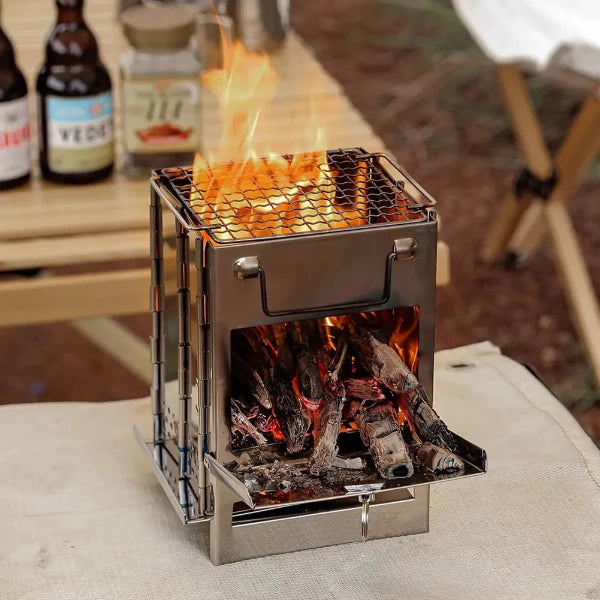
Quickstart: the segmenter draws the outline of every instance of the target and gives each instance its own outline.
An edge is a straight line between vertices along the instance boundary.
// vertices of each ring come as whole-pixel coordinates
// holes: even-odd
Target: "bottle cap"
[[[121,18],[124,34],[132,46],[138,49],[152,50],[171,49],[178,49],[186,47],[195,31],[195,11],[189,7],[178,5],[168,5],[160,6],[138,6],[130,8],[122,13]]]

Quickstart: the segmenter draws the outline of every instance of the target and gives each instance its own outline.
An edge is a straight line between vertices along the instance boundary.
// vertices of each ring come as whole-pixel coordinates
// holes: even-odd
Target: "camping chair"
[[[600,312],[598,302],[565,202],[573,193],[582,176],[600,148],[600,2],[596,0],[570,0],[567,4],[562,0],[453,0],[457,12],[485,53],[496,63],[499,82],[515,136],[525,162],[525,167],[517,179],[514,190],[505,200],[497,220],[493,223],[482,248],[481,257],[484,262],[491,263],[504,259],[511,263],[524,260],[536,250],[546,232],[550,234],[557,264],[574,322],[598,387],[600,387]],[[552,156],[545,142],[541,126],[527,88],[524,73],[530,69],[557,77],[566,84],[584,84],[589,90],[588,96],[558,151]]]

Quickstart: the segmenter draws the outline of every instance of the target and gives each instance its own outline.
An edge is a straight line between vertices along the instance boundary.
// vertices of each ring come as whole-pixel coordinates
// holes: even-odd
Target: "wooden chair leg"
[[[552,195],[564,202],[572,194],[582,176],[598,151],[600,144],[600,85],[596,94],[591,94],[586,101],[556,155],[555,164],[558,175],[558,182]],[[508,244],[509,253],[518,255],[522,261],[532,255],[539,246],[545,232],[545,221],[543,217],[543,201],[535,201],[527,209]]]
[[[563,280],[565,293],[571,310],[573,320],[594,376],[596,386],[600,389],[600,309],[589,273],[586,267],[576,235],[565,205],[561,200],[551,198],[543,207],[546,222],[553,244],[560,274]]]
[[[512,192],[507,195],[504,201],[500,213],[492,225],[483,244],[480,254],[480,258],[483,263],[490,264],[496,263],[505,257],[508,244],[522,216],[524,207],[522,200],[516,198]]]
[[[497,71],[500,87],[516,138],[528,169],[541,180],[550,177],[554,169],[551,157],[547,148],[539,122],[522,73],[514,65],[499,65]],[[527,206],[527,198],[515,198],[514,194],[510,194],[505,201],[500,214],[490,230],[481,251],[481,259],[488,264],[504,258],[507,245]]]

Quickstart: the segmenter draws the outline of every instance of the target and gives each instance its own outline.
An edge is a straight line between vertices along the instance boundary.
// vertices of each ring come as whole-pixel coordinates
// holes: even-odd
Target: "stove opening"
[[[292,456],[315,447],[327,428],[327,435],[334,437],[333,425],[323,422],[330,403],[340,405],[338,434],[358,432],[356,413],[361,402],[380,403],[392,412],[400,425],[406,420],[399,399],[382,388],[366,367],[365,358],[355,350],[360,335],[373,336],[373,343],[388,345],[397,353],[412,375],[417,376],[419,357],[419,307],[408,307],[391,310],[289,322],[234,330],[231,335],[231,447],[233,451],[279,443],[285,455]],[[336,403],[334,397],[345,396]]]
[[[231,382],[230,407],[231,449],[237,459],[229,467],[252,490],[263,494],[305,492],[308,488],[323,496],[336,487],[351,490],[352,486],[413,477],[416,467],[420,472],[445,473],[459,471],[465,467],[456,450],[456,439],[431,406],[425,390],[418,382],[419,352],[419,306],[297,321],[232,330],[231,335]]]

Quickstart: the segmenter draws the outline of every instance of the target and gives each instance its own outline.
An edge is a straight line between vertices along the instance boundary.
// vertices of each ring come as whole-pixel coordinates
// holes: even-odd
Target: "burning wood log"
[[[242,359],[237,353],[232,353],[232,361],[233,387],[234,394],[238,391],[237,388],[243,389],[262,406],[268,409],[272,406],[267,387],[258,368],[252,365],[250,361]]]
[[[416,453],[417,457],[421,460],[426,468],[436,473],[443,473],[463,470],[465,465],[460,457],[446,449],[426,441],[417,449]]]
[[[311,421],[294,389],[292,382],[287,373],[278,367],[270,383],[270,395],[272,400],[274,413],[280,428],[284,435],[286,442],[287,453],[293,454],[301,451],[304,444],[304,438],[310,426]]]
[[[288,375],[290,379],[293,379],[296,369],[293,350],[290,342],[290,338],[285,324],[275,324],[270,326],[271,335],[273,335],[277,358],[276,361],[279,369],[284,371]]]
[[[406,426],[403,431],[405,439],[413,455],[429,470],[435,473],[445,473],[462,470],[464,469],[464,462],[459,456],[445,448],[429,442],[423,442],[416,431],[414,423],[410,418],[406,422]],[[406,402],[402,401],[405,414],[406,412]]]
[[[321,344],[315,329],[309,322],[293,322],[290,327],[290,337],[296,364],[298,380],[298,386],[305,402],[311,410],[317,410],[325,396],[325,389],[322,383],[317,350]]]
[[[380,341],[370,331],[354,331],[352,338],[357,357],[362,367],[384,386],[396,394],[403,395],[406,400],[417,431],[421,437],[425,440],[453,451],[455,447],[454,437],[445,424],[430,405],[425,391],[415,376],[396,351],[386,344]]]
[[[363,443],[368,446],[376,467],[381,476],[387,479],[410,477],[413,473],[413,465],[402,436],[401,429],[396,416],[396,412],[390,403],[380,403],[369,408],[361,407],[354,414]]]
[[[247,415],[243,412],[240,402],[232,398],[231,403],[231,411],[232,429],[235,433],[238,431],[253,438],[258,445],[267,445],[267,440],[251,421]]]
[[[417,379],[395,350],[387,344],[380,341],[368,330],[355,330],[351,338],[355,351],[356,356],[361,366],[383,385],[392,391],[399,394],[412,389],[419,385]]]
[[[369,402],[377,402],[384,399],[385,397],[378,382],[374,379],[359,379],[349,378],[344,380],[344,385],[347,395],[350,397]]]
[[[345,389],[340,379],[339,373],[346,356],[348,348],[348,340],[344,335],[338,344],[334,358],[326,375],[325,388],[325,395],[322,408],[316,417],[313,430],[314,448],[310,470],[313,475],[318,475],[324,470],[330,468],[338,452],[337,440],[339,435],[344,404],[346,399]]]
[[[326,395],[325,389],[322,382],[318,364],[316,352],[303,345],[298,345],[295,348],[299,390],[307,403],[313,410],[317,410]]]
[[[259,410],[254,420],[254,423],[258,430],[262,432],[267,432],[272,431],[273,427],[272,425],[275,420],[272,411]]]
[[[429,404],[426,393],[422,386],[419,385],[413,389],[402,394],[401,398],[409,409],[408,416],[412,421],[417,432],[422,439],[426,441],[446,449],[452,452],[456,449],[456,445],[453,434],[449,430],[446,425],[435,411]]]

